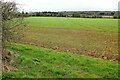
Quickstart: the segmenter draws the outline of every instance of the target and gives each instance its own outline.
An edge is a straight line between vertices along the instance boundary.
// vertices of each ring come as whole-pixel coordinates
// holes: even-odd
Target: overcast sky
[[[13,0],[15,1],[20,4],[21,4],[22,7],[21,10],[24,10],[25,12],[29,12],[33,11],[31,12],[42,11],[117,11],[118,9],[118,3],[120,0]]]

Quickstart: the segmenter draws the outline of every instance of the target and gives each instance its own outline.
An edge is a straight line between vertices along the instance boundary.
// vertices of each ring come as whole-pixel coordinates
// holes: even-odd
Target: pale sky
[[[20,4],[21,4],[21,10],[24,10],[26,12],[31,12],[46,11],[117,11],[118,9],[118,3],[120,0],[13,0],[15,1]],[[13,1],[11,0],[6,0],[9,1]]]

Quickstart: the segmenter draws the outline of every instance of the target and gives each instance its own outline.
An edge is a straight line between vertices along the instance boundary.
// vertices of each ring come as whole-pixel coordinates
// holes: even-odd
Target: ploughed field
[[[28,24],[27,29],[25,32],[25,36],[22,40],[23,43],[29,44],[44,48],[51,49],[61,52],[68,52],[72,53],[85,55],[90,56],[92,56],[96,58],[100,58],[112,60],[118,60],[118,20],[116,19],[100,19],[82,18],[72,18],[54,17],[27,17],[29,18],[25,18],[25,19]]]
[[[13,58],[11,57],[14,63],[9,65],[8,63],[6,66],[8,70],[9,68],[9,72],[4,72],[2,77],[5,78],[118,78],[118,61],[117,63],[118,57],[118,29],[117,24],[118,20],[116,19],[99,19],[77,18],[70,18],[50,17],[27,17],[29,18],[25,18],[26,22],[28,23],[24,38],[20,41],[24,44],[18,44],[12,43],[10,47],[6,48],[10,51],[13,51],[13,54],[18,56]],[[100,58],[101,59],[96,59],[96,58]]]

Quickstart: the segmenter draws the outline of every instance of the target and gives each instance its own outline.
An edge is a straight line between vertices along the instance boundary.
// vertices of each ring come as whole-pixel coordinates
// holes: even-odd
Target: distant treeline
[[[76,17],[80,18],[78,17],[83,18],[116,18],[114,19],[119,18],[120,18],[120,16],[118,16],[118,12],[116,11],[71,11],[57,12],[51,12],[47,11],[49,12],[45,11],[43,12],[28,12],[30,13],[26,12],[22,12],[21,14],[25,17],[35,16],[48,17]]]

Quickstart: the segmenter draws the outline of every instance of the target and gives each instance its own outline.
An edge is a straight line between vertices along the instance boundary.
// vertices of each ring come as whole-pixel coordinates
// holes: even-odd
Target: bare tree
[[[2,6],[2,36],[3,48],[7,47],[10,41],[11,42],[16,42],[20,41],[20,39],[24,36],[23,32],[25,28],[25,23],[23,19],[24,19],[22,15],[23,14],[20,14],[18,10],[17,5],[15,2],[1,2]]]

